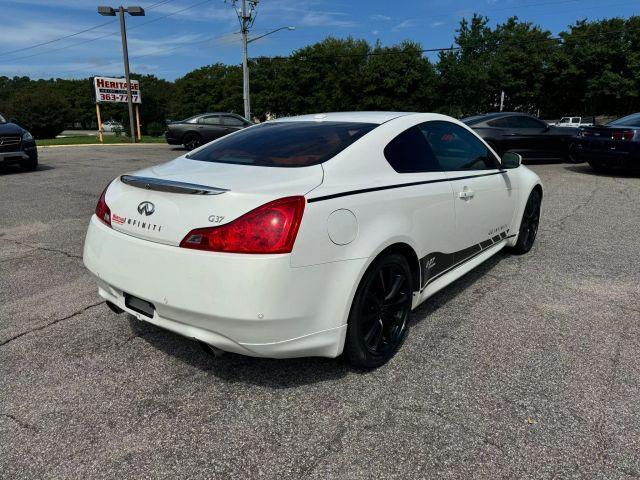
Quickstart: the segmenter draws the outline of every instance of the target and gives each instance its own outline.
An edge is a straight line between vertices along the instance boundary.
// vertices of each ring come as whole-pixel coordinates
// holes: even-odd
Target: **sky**
[[[249,57],[283,55],[329,36],[362,38],[373,44],[377,39],[384,45],[393,45],[405,40],[417,41],[425,48],[451,47],[459,21],[475,12],[489,17],[492,25],[503,22],[511,16],[534,23],[556,34],[580,19],[592,20],[640,14],[640,0],[470,0],[260,0],[251,35],[257,36],[278,28],[290,26],[296,30],[283,30],[249,44]],[[105,0],[0,0],[2,23],[0,27],[0,74],[11,77],[25,75],[35,78],[83,78],[94,75],[123,76],[123,70],[119,26],[115,17],[103,17],[97,14],[97,5],[105,4]],[[129,0],[146,9],[146,17],[126,17],[131,71],[173,80],[196,68],[214,63],[241,64],[241,47],[238,21],[231,0],[138,0]]]

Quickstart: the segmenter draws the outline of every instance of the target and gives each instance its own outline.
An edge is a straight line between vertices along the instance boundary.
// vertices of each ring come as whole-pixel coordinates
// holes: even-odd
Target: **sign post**
[[[102,142],[102,131],[99,104],[104,102],[113,103],[128,103],[129,99],[128,91],[131,90],[131,102],[136,106],[137,134],[138,141],[141,139],[139,116],[139,106],[141,103],[141,97],[140,88],[138,80],[131,80],[128,85],[126,80],[121,78],[103,77],[94,77],[94,85],[96,104],[96,108],[100,133],[100,139]],[[134,135],[134,126],[131,124],[131,130]],[[135,138],[131,138],[131,142],[135,142]]]
[[[97,115],[98,127],[99,139],[100,143],[103,143],[102,124],[99,104],[100,103],[96,102],[96,111]]]
[[[141,139],[141,130],[140,121],[139,110],[139,106],[137,103],[135,106],[136,121],[137,127],[137,136],[139,142]]]

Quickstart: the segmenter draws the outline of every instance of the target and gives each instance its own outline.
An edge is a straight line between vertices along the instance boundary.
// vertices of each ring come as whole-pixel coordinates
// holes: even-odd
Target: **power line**
[[[47,45],[63,40],[91,31],[95,30],[104,26],[109,25],[117,21],[114,19],[82,30],[47,41],[16,49],[4,52],[0,52],[0,55],[7,55],[24,51],[42,46]],[[151,5],[146,10],[150,10],[160,5],[165,4],[175,0],[164,0]]]
[[[94,42],[98,40],[118,34],[118,32],[112,32],[90,39],[53,49],[8,59],[8,61],[13,61],[25,59],[46,54],[54,53],[60,51]],[[209,2],[212,0],[204,0],[184,8],[161,16],[151,20],[134,25],[128,28],[128,30],[132,30],[138,28],[174,15],[183,12]],[[168,0],[161,2],[157,2],[156,6],[174,0]],[[107,23],[116,22],[113,20]]]
[[[373,51],[369,52],[329,55],[313,55],[307,56],[303,55],[279,56],[266,56],[254,57],[249,60],[291,60],[306,61],[323,60],[341,58],[356,58],[376,56],[409,55],[447,51],[459,51],[464,48],[460,46],[455,46],[437,48],[400,50],[386,51]],[[564,38],[560,36],[549,37],[531,41],[512,41],[508,40],[495,42],[493,45],[489,45],[489,48],[497,48],[506,45],[521,45],[534,44],[548,42],[565,42]],[[605,32],[595,32],[575,33],[571,34],[570,40],[583,37],[604,36],[627,32],[640,31],[640,28],[633,28],[631,27],[612,30]]]

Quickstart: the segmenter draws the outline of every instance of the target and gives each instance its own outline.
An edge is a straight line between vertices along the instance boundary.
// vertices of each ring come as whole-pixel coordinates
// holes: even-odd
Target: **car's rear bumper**
[[[117,232],[101,223],[94,215],[90,223],[84,247],[84,263],[96,279],[102,297],[139,318],[185,336],[201,340],[224,350],[254,356],[276,357],[317,356],[335,357],[342,352],[346,330],[346,322],[355,287],[366,260],[353,260],[296,268],[290,267],[290,255],[250,255],[203,252],[150,242]],[[155,304],[155,312],[152,319],[127,308],[124,301],[124,292]]]
[[[640,168],[640,147],[635,149],[621,150],[590,148],[588,144],[580,143],[576,145],[575,154],[576,160],[600,164],[601,165],[610,167],[633,168]]]

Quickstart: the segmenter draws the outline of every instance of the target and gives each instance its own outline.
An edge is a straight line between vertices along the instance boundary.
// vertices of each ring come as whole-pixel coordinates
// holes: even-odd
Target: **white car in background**
[[[584,122],[582,117],[562,117],[558,122],[554,123],[550,123],[549,125],[561,127],[573,127],[575,128],[585,126],[592,126],[594,125],[593,121],[589,122],[585,120]]]
[[[279,119],[244,129],[205,145],[170,162],[115,178],[102,194],[88,228],[83,261],[96,280],[100,294],[115,312],[125,311],[141,319],[222,350],[259,357],[346,356],[355,365],[368,368],[380,366],[395,354],[406,336],[410,311],[435,293],[507,246],[519,254],[531,250],[538,226],[542,193],[540,178],[520,163],[520,156],[509,152],[502,160],[469,127],[447,116],[427,113],[357,112],[311,115]]]
[[[122,132],[124,129],[121,123],[118,122],[114,120],[109,120],[102,123],[102,131],[105,132],[113,132],[118,131]]]

